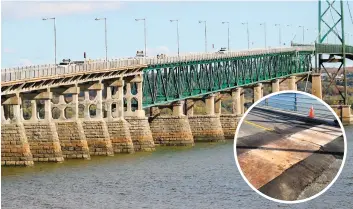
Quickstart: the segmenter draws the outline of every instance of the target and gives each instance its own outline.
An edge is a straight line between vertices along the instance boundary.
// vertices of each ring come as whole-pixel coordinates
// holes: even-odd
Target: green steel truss
[[[330,76],[331,81],[328,87],[323,91],[326,91],[333,84],[335,85],[341,96],[344,104],[348,105],[347,96],[347,88],[346,65],[346,58],[353,58],[352,50],[352,46],[346,46],[345,43],[344,16],[344,9],[342,0],[337,1],[335,0],[327,0],[324,2],[320,0],[318,2],[318,44],[316,44],[316,55],[315,68],[317,72],[321,72],[322,67],[328,75],[329,73],[325,67],[325,63],[335,62],[339,61],[341,64],[335,76],[333,77]],[[344,91],[343,94],[334,82],[335,78],[339,73],[344,73]],[[328,37],[331,32],[339,39],[340,43],[339,45],[327,44],[322,44]],[[324,59],[322,54],[329,54],[329,59]],[[327,30],[328,31],[324,32],[322,25],[327,26]],[[335,59],[335,55],[341,57],[340,59]],[[338,17],[338,19],[334,19],[334,15]]]
[[[172,102],[205,95],[212,93],[229,90],[233,88],[255,84],[259,82],[271,81],[273,79],[285,77],[296,74],[300,74],[311,71],[311,57],[313,52],[303,52],[289,52],[247,56],[241,57],[226,58],[215,60],[197,61],[150,66],[144,69],[143,92],[143,104],[144,108],[167,104]]]

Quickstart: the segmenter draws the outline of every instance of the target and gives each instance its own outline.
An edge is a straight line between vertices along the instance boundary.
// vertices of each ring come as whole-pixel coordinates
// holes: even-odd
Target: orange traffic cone
[[[314,109],[313,106],[310,108],[309,115],[308,117],[310,118],[314,118],[315,117],[314,113]]]

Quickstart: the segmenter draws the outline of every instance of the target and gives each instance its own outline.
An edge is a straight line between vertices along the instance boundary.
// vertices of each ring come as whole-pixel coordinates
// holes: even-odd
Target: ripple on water
[[[345,168],[336,183],[323,195],[309,202],[297,205],[285,205],[272,202],[260,196],[249,187],[242,179],[236,167],[233,154],[233,142],[229,141],[225,143],[198,143],[192,148],[159,147],[156,152],[148,153],[137,153],[130,155],[117,155],[113,157],[92,157],[92,160],[68,160],[61,164],[37,163],[34,167],[26,168],[2,168],[2,208],[17,209],[23,208],[27,209],[34,208],[108,208],[155,208],[159,209],[170,208],[294,208],[350,208],[353,203],[352,199],[353,189],[352,185],[353,177],[353,157],[352,152],[348,152]],[[353,127],[346,127],[346,134],[350,137],[348,141],[348,150],[353,150]]]

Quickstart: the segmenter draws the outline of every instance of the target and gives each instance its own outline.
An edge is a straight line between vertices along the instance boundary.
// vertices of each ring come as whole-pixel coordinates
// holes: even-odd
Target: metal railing
[[[262,101],[257,105],[260,107],[264,107],[272,109],[276,109],[288,112],[292,112],[304,116],[309,116],[309,111],[313,106],[314,114],[314,118],[317,118],[327,120],[335,120],[334,113],[318,100],[302,94],[292,93],[284,93],[282,94],[275,95]]]
[[[31,66],[12,68],[6,68],[1,70],[1,76],[2,82],[14,81],[26,79],[39,78],[49,76],[59,76],[63,74],[69,74],[83,72],[105,70],[117,68],[130,67],[141,65],[153,65],[175,63],[193,61],[211,60],[216,59],[236,57],[260,55],[288,52],[297,51],[313,51],[315,47],[309,46],[301,46],[299,47],[288,47],[265,49],[257,49],[238,51],[232,52],[232,51],[221,53],[214,52],[208,53],[199,53],[187,54],[180,56],[172,56],[161,59],[157,59],[156,57],[136,58],[127,58],[104,61],[95,61],[87,62],[81,65],[75,65],[63,67],[52,65],[45,65]]]

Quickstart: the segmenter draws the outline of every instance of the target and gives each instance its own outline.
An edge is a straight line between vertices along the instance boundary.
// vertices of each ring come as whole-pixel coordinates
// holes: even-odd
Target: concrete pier
[[[258,84],[256,84],[253,89],[254,102],[255,102],[262,98],[263,96],[262,84],[260,83]]]
[[[197,116],[190,113],[190,115],[194,115],[188,117],[192,133],[193,136],[195,141],[223,141],[224,139],[224,135],[220,119],[220,116],[215,114],[214,107],[215,99],[215,95],[209,95],[209,96],[205,98],[206,109],[207,115],[197,115]]]
[[[189,122],[188,117],[183,114],[183,108],[184,102],[176,102],[171,105],[173,114],[171,115],[160,115],[159,110],[155,111],[153,115],[149,118],[151,131],[155,145],[170,146],[194,146],[194,141]]]

